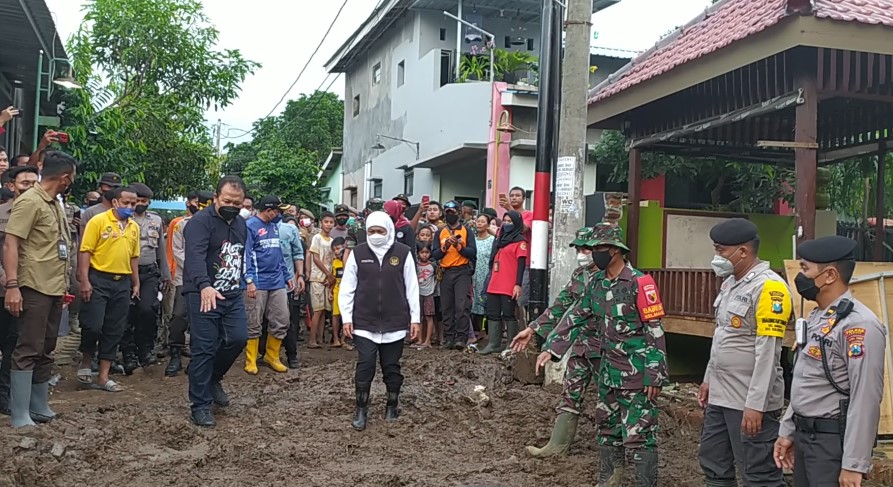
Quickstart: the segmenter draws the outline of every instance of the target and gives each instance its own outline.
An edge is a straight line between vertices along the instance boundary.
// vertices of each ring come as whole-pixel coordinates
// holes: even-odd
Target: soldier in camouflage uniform
[[[550,360],[560,361],[565,354],[570,351],[566,367],[562,393],[556,411],[558,415],[548,444],[542,448],[527,446],[526,452],[537,459],[566,453],[574,438],[579,418],[583,408],[583,397],[593,377],[597,377],[601,353],[601,325],[588,326],[592,320],[603,321],[601,317],[595,315],[589,310],[584,310],[581,304],[589,282],[601,272],[592,262],[590,243],[593,233],[591,228],[584,227],[577,231],[576,238],[569,246],[576,248],[579,267],[573,272],[569,281],[550,307],[526,329],[517,335],[513,343],[513,349],[517,352],[524,350],[535,333],[538,344],[544,342],[538,364],[542,364]]]
[[[362,243],[366,243],[365,218],[371,213],[375,211],[383,211],[384,201],[380,198],[372,198],[367,200],[365,208],[362,214],[363,218],[355,218],[353,223],[348,223],[348,230],[347,247],[351,249]]]
[[[591,245],[594,264],[604,271],[592,279],[583,300],[583,307],[604,318],[599,384],[599,414],[604,418],[599,428],[600,460],[599,487],[620,487],[626,450],[633,452],[637,487],[656,487],[658,458],[657,441],[659,411],[655,401],[661,390],[668,380],[668,373],[664,332],[660,318],[664,315],[657,288],[652,279],[628,264],[624,255],[630,250],[622,241],[622,230],[606,222],[595,226]]]

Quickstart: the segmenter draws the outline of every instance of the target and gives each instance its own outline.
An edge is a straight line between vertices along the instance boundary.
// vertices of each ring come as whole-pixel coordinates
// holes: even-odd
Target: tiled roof
[[[735,42],[760,32],[778,23],[787,16],[787,0],[728,0],[708,10],[692,23],[659,42],[657,46],[636,58],[627,66],[590,92],[589,103],[605,99],[631,87],[667,72],[681,65],[720,50]],[[893,0],[814,0],[815,7],[813,13],[817,17],[840,21],[887,25],[893,27]]]

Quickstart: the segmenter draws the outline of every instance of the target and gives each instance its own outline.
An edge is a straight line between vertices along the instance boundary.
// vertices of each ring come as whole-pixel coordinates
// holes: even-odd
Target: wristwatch
[[[245,279],[247,284],[250,285],[254,283],[254,280],[251,278],[247,278]]]

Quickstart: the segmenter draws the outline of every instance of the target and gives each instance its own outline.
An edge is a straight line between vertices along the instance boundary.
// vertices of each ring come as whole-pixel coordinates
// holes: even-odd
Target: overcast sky
[[[269,112],[292,83],[322,37],[342,3],[334,0],[314,1],[304,0],[202,0],[207,14],[220,33],[219,48],[240,49],[246,58],[259,62],[264,65],[243,84],[240,98],[220,113],[210,112],[206,115],[210,126],[220,119],[224,122],[223,134],[236,143],[246,139],[241,130],[250,129],[252,123]],[[594,28],[600,36],[592,44],[602,47],[640,51],[651,47],[662,35],[694,18],[709,4],[709,0],[625,0],[593,16]],[[298,83],[289,94],[288,99],[299,97],[303,93],[311,93],[322,84],[327,74],[322,66],[348,37],[370,14],[379,0],[350,0],[322,47]],[[55,17],[59,34],[66,39],[82,24],[81,0],[45,0]],[[339,78],[330,89],[343,97],[344,85],[343,78]],[[277,110],[284,108],[284,102]]]

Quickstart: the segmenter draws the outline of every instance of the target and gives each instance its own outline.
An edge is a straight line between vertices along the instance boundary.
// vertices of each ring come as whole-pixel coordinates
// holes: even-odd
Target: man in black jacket
[[[357,246],[347,259],[339,293],[339,305],[344,323],[343,328],[345,337],[352,338],[359,355],[355,375],[356,397],[356,415],[352,426],[358,430],[365,430],[371,384],[375,374],[376,356],[380,355],[383,378],[387,390],[386,421],[395,421],[398,416],[398,399],[403,380],[400,364],[406,334],[406,323],[411,323],[410,336],[414,339],[419,335],[420,307],[418,281],[414,260],[408,247],[395,241],[396,230],[390,217],[382,212],[373,212],[366,221],[367,243]]]
[[[229,406],[229,400],[220,382],[246,345],[247,339],[247,316],[243,298],[245,267],[245,252],[250,243],[245,219],[238,217],[246,193],[243,181],[238,176],[226,176],[220,180],[212,205],[194,215],[184,230],[185,249],[183,293],[187,298],[191,336],[191,358],[188,370],[190,400],[194,425],[212,428],[216,423],[211,412],[211,402],[222,407]]]

